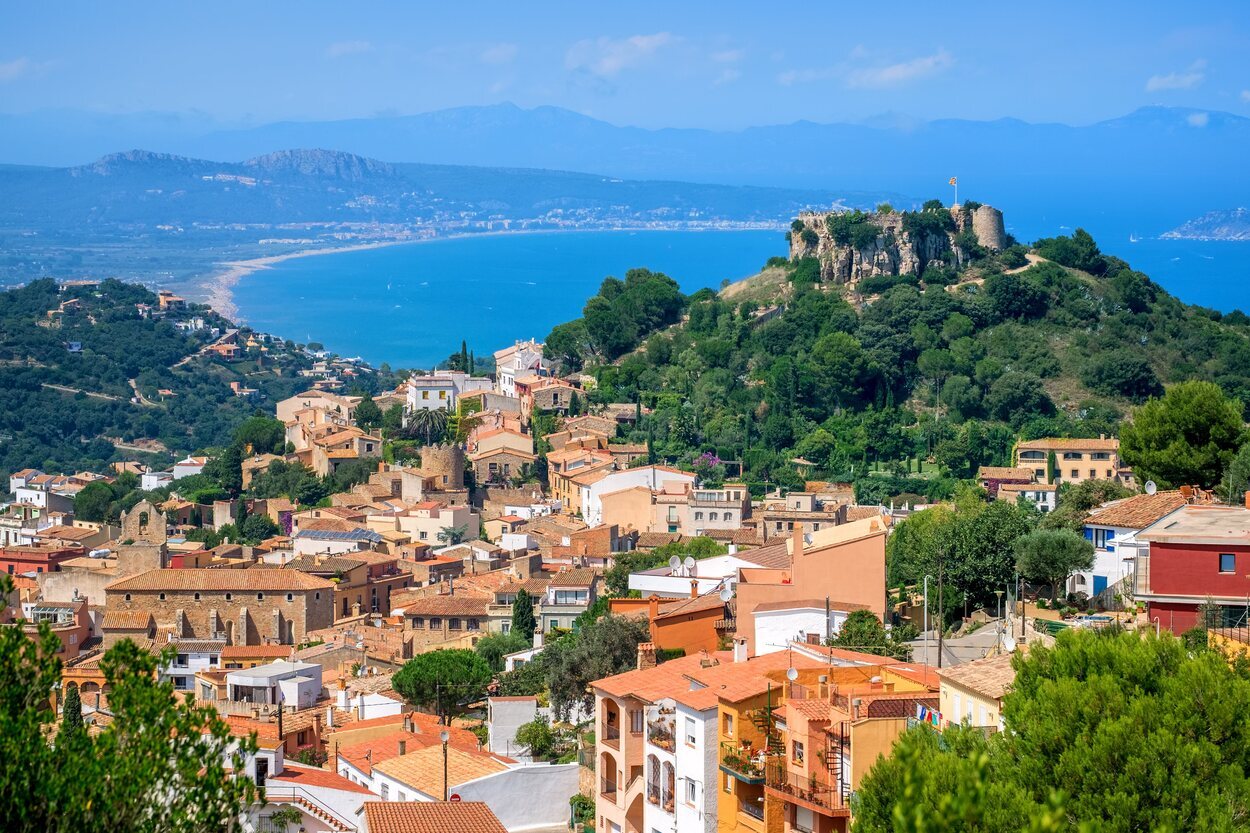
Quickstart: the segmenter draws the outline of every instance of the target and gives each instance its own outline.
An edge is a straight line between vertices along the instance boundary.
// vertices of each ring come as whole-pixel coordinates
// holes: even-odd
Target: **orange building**
[[[749,653],[757,655],[754,612],[760,605],[811,599],[828,599],[832,608],[840,610],[868,609],[884,621],[887,611],[885,564],[886,518],[879,515],[807,533],[798,527],[784,544],[791,563],[786,568],[740,568],[737,587],[736,620],[737,637],[746,639]]]

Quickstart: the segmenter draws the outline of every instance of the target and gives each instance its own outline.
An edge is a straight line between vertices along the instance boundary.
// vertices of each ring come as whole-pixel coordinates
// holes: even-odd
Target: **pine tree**
[[[62,731],[67,734],[84,731],[84,722],[82,714],[82,705],[78,687],[75,685],[68,688],[63,706]]]
[[[513,604],[511,622],[511,632],[523,635],[527,641],[532,641],[534,633],[537,628],[532,599],[526,590],[522,589],[518,592]]]

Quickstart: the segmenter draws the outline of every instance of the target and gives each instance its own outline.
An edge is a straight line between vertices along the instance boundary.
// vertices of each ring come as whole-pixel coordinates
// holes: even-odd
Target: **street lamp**
[[[923,579],[924,629],[925,663],[927,666],[930,662],[928,653],[929,643],[929,615],[928,592],[928,583],[931,577],[930,575],[926,574]]]
[[[449,801],[448,766],[448,744],[450,737],[448,730],[443,730],[440,734],[440,740],[442,744],[443,760],[443,798],[444,802]]]

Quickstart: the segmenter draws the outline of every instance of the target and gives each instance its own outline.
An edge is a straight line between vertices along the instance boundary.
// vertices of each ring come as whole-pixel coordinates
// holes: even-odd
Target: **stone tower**
[[[435,488],[441,490],[458,490],[464,488],[466,459],[463,447],[455,444],[440,444],[424,447],[420,450],[421,470],[426,476],[434,479]]]
[[[157,506],[144,499],[122,515],[120,543],[117,548],[119,575],[127,576],[166,566],[168,533],[166,518]]]
[[[996,251],[1001,251],[1007,247],[1005,230],[1002,212],[988,205],[983,204],[977,207],[972,213],[972,229],[980,246]]]

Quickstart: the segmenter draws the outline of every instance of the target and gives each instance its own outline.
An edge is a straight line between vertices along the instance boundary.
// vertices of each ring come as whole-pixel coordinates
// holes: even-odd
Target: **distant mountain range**
[[[1250,241],[1250,209],[1244,207],[1228,210],[1215,210],[1184,223],[1160,236],[1167,239],[1181,239]]]
[[[221,130],[200,114],[102,115],[63,110],[0,116],[0,160],[28,164],[76,165],[122,147],[142,147],[199,158],[237,160],[260,157],[276,148],[329,148],[369,158],[412,163],[589,172],[612,178],[729,184],[873,193],[894,192],[921,198],[951,196],[945,184],[950,175],[960,178],[960,195],[1000,206],[1016,221],[1021,238],[1056,232],[1075,216],[1120,238],[1133,229],[1158,234],[1217,205],[1238,204],[1250,188],[1250,167],[1244,163],[1244,148],[1250,145],[1250,119],[1228,113],[1181,108],[1147,107],[1117,118],[1082,126],[1000,119],[996,121],[879,119],[864,124],[799,122],[733,131],[694,129],[648,129],[615,125],[557,107],[524,108],[502,104],[449,109],[424,114],[329,121],[284,122]]]

